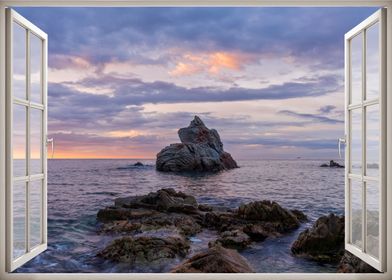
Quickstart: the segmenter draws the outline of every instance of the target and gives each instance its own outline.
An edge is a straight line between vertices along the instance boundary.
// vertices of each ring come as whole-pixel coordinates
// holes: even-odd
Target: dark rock
[[[140,167],[144,166],[144,164],[140,162],[137,162],[133,165],[136,166],[140,166]]]
[[[343,273],[378,273],[378,271],[374,268],[355,256],[346,250],[339,264],[338,268],[338,272]]]
[[[149,209],[129,209],[118,207],[114,206],[116,207],[108,207],[104,209],[100,209],[97,214],[97,218],[98,220],[103,222],[108,221],[123,220],[132,219],[138,219],[146,217],[152,216],[158,213],[159,212]]]
[[[248,234],[245,234],[242,230],[238,229],[235,230],[222,232],[220,236],[214,243],[214,244],[218,244],[226,248],[237,249],[243,249],[249,246],[252,242],[252,241]]]
[[[199,204],[198,209],[201,211],[205,212],[209,212],[213,211],[213,207],[209,205],[205,204]]]
[[[103,224],[100,230],[100,232],[105,233],[135,233],[140,232],[141,226],[143,226],[139,223],[134,223],[127,220],[118,220],[120,221],[116,221],[105,223]]]
[[[115,240],[106,247],[105,249],[98,253],[98,256],[107,259],[117,262],[121,262],[133,264],[138,263],[149,263],[177,257],[185,257],[189,249],[188,243],[182,237],[170,237],[166,238],[150,237],[143,237],[132,238],[134,237],[123,237]]]
[[[264,241],[267,237],[271,236],[271,233],[266,231],[264,227],[262,225],[254,224],[249,224],[251,225],[247,225],[243,228],[243,232],[247,234],[252,240],[257,241]]]
[[[304,222],[308,221],[308,217],[301,211],[296,209],[292,210],[290,210],[297,218],[300,222]]]
[[[345,166],[341,165],[333,160],[330,160],[329,164],[324,164],[320,165],[320,167],[324,167],[339,168],[345,168],[343,167]]]
[[[344,252],[344,217],[333,214],[328,214],[330,215],[320,217],[313,225],[310,229],[307,229],[301,233],[297,239],[293,244],[291,248],[292,254],[322,262],[332,263],[335,262],[339,262]]]
[[[238,216],[243,219],[248,220],[261,222],[268,223],[268,226],[275,228],[276,231],[280,232],[284,232],[295,229],[299,227],[300,223],[296,215],[295,215],[290,211],[282,207],[276,202],[264,200],[265,201],[257,201],[246,204],[239,207],[238,212]]]
[[[173,269],[171,272],[178,273],[250,273],[254,272],[245,259],[234,250],[222,248],[221,246],[214,246],[194,256],[180,265]]]
[[[196,171],[199,172],[215,172],[229,169],[238,168],[237,164],[228,152],[224,152],[222,143],[218,132],[214,129],[208,129],[197,115],[196,115],[194,119],[187,128],[181,128],[178,132],[181,143],[172,144],[164,148],[157,154],[156,169],[160,171],[171,172]]]
[[[185,213],[194,213],[198,211],[198,205],[196,200],[193,196],[187,195],[181,192],[177,192],[173,189],[161,189],[156,192],[152,192],[146,195],[142,196],[134,196],[122,198],[115,199],[115,205],[126,208],[139,208],[154,209],[160,211],[176,212]]]

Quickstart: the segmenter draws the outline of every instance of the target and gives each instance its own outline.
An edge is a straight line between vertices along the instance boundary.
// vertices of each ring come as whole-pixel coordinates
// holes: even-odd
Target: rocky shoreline
[[[175,259],[182,263],[171,268],[171,272],[253,272],[254,270],[238,252],[268,238],[278,238],[298,228],[307,218],[305,214],[298,210],[289,210],[272,201],[254,201],[233,209],[203,204],[199,204],[194,197],[171,189],[161,189],[156,192],[152,192],[145,195],[120,198],[116,199],[114,205],[98,211],[99,230],[100,234],[113,235],[113,241],[97,254],[98,257],[115,262],[126,263],[130,265],[145,265],[169,262]],[[334,262],[339,263],[339,272],[374,272],[371,267],[365,265],[353,256],[344,252],[344,217],[331,214],[317,220],[312,227],[302,232],[292,246],[292,253],[296,256],[327,263]],[[191,237],[205,230],[210,230],[216,233],[216,239],[210,242],[202,251],[195,254],[190,253]]]

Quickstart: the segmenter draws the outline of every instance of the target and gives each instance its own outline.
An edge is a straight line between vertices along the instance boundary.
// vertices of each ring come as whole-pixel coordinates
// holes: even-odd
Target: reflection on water
[[[102,207],[112,205],[115,198],[128,195],[143,194],[163,188],[171,187],[196,196],[199,202],[236,207],[245,202],[265,199],[274,200],[291,209],[300,209],[308,215],[311,221],[298,230],[282,238],[271,239],[257,244],[253,247],[240,253],[248,259],[257,272],[336,272],[336,266],[326,266],[310,261],[293,257],[290,252],[290,245],[305,226],[309,226],[320,216],[332,212],[339,214],[344,214],[344,169],[324,168],[318,167],[324,161],[288,160],[238,161],[240,168],[212,175],[188,175],[182,176],[155,171],[154,160],[140,160],[149,166],[137,167],[131,166],[137,160],[49,160],[48,211],[48,230],[49,246],[47,251],[20,268],[17,272],[128,272],[167,271],[167,267],[152,268],[148,267],[135,269],[123,264],[114,265],[99,259],[94,255],[111,241],[111,237],[96,234],[96,212]],[[196,251],[206,247],[209,240],[214,238],[214,232],[205,232],[192,239],[192,250]]]

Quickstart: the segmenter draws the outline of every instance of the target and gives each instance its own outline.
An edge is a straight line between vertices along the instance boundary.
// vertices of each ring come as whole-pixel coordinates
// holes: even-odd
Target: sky
[[[344,34],[374,12],[377,8],[17,8],[16,10],[47,33],[49,40],[48,98],[49,102],[48,132],[56,141],[55,158],[153,158],[164,147],[171,143],[179,142],[177,130],[188,125],[195,115],[200,116],[207,126],[218,130],[226,150],[238,159],[337,158],[337,138],[344,136]]]

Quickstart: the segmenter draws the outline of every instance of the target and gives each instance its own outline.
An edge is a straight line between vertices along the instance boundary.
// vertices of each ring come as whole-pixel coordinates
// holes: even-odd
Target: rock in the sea
[[[252,240],[248,234],[244,233],[244,231],[239,229],[235,230],[222,232],[220,236],[213,244],[218,244],[226,248],[237,249],[243,249],[249,246],[252,242]]]
[[[238,254],[235,250],[222,248],[222,247],[217,245],[202,252],[197,254],[177,267],[170,272],[179,273],[250,273],[254,272],[253,270],[242,256]]]
[[[223,150],[223,146],[218,132],[214,129],[208,129],[199,117],[195,116],[188,127],[180,129],[178,132],[181,143],[172,144],[164,148],[157,154],[156,169],[160,171],[173,172],[195,171],[200,172],[214,172],[236,168],[238,167],[231,155]]]
[[[196,200],[193,196],[187,195],[181,192],[177,192],[173,189],[169,188],[167,189],[161,189],[156,192],[152,192],[146,195],[140,196],[134,196],[122,198],[115,199],[115,205],[127,208],[140,208],[153,209],[161,211],[188,213],[198,212],[198,204]]]
[[[329,164],[324,164],[320,165],[320,167],[324,167],[339,168],[344,168],[344,166],[338,163],[333,160],[330,160]]]
[[[136,166],[140,166],[140,167],[144,166],[144,164],[140,162],[137,162],[133,165]]]
[[[116,199],[114,206],[104,208],[99,210],[97,214],[98,220],[103,223],[100,230],[102,232],[111,232],[115,233],[120,232],[124,233],[156,230],[161,228],[174,229],[172,233],[179,233],[185,236],[191,236],[201,231],[202,217],[195,198],[192,196],[170,189],[161,189],[156,192],[152,192],[146,195],[125,197]]]
[[[296,215],[292,212],[282,207],[277,203],[273,201],[263,200],[265,201],[257,201],[242,205],[238,209],[238,216],[246,220],[257,221],[261,221],[265,223],[269,223],[271,226],[275,227],[276,231],[281,232],[285,232],[299,227],[300,223],[299,219],[296,217],[299,215],[299,211],[295,210],[297,214]],[[301,212],[304,217],[307,217]]]
[[[178,237],[169,237],[165,238],[151,237],[146,237],[123,237],[115,240],[99,253],[97,256],[117,262],[121,262],[133,264],[138,263],[149,263],[177,257],[185,257],[189,249],[189,246],[185,239]]]
[[[338,268],[338,272],[343,273],[378,273],[378,271],[374,268],[355,256],[346,250],[339,264]]]
[[[322,216],[314,223],[312,227],[302,232],[293,244],[291,248],[292,254],[322,262],[339,262],[343,255],[344,251],[344,216],[338,216],[334,214],[330,214],[327,216]]]

